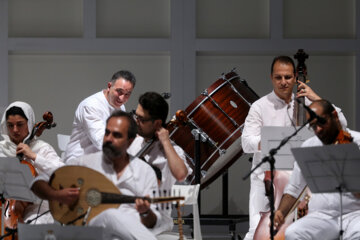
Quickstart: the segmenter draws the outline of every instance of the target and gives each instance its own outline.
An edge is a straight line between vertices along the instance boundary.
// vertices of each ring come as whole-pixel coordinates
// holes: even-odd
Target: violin
[[[351,134],[343,130],[340,130],[340,131],[335,140],[334,144],[345,144],[353,142],[353,137],[350,135]]]
[[[15,212],[15,205],[22,205],[23,211],[30,203],[22,201],[18,201],[13,199],[7,199],[5,202],[4,225],[5,229],[9,229],[6,231],[8,236],[2,239],[8,240],[13,239],[17,239],[16,231],[18,222],[23,222],[23,212]],[[45,112],[43,115],[43,121],[36,123],[33,128],[30,136],[25,142],[28,146],[32,140],[33,140],[35,136],[39,138],[45,129],[50,129],[56,126],[56,123],[53,122],[53,114],[50,112]],[[21,164],[27,165],[30,169],[33,176],[37,176],[37,172],[36,172],[35,168],[29,160],[24,159],[23,153],[16,156],[19,158]],[[1,219],[0,222],[1,224]]]

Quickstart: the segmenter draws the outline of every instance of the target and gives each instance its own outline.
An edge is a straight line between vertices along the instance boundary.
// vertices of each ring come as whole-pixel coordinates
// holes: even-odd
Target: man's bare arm
[[[274,220],[274,224],[276,229],[279,229],[282,224],[284,223],[285,219],[285,218],[291,209],[292,207],[296,202],[296,198],[288,194],[284,194],[282,197],[281,201],[278,208],[275,213]]]
[[[43,180],[38,180],[40,181],[37,181],[33,184],[31,189],[39,198],[52,201],[57,201],[64,204],[70,205],[74,203],[78,198],[79,194],[79,189],[75,188],[67,188],[59,190],[56,190],[51,187],[47,182]]]

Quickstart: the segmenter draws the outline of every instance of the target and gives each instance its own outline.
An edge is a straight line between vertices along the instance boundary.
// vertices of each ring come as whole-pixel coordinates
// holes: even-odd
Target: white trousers
[[[256,229],[261,217],[260,212],[264,212],[268,211],[269,207],[269,203],[268,199],[265,195],[265,188],[263,180],[264,176],[263,172],[262,174],[256,175],[258,174],[252,174],[250,179],[251,181],[250,185],[249,204],[249,229],[244,239],[247,240],[252,240]]]
[[[334,239],[339,239],[340,227],[340,217],[332,217],[323,213],[313,212],[293,223],[286,229],[285,236],[285,240],[319,239],[325,239],[329,240]],[[343,215],[343,239],[346,240],[360,239],[360,210]]]
[[[255,174],[257,173],[251,175],[251,181],[249,201],[249,230],[245,237],[246,240],[252,240],[257,227],[259,222],[261,218],[261,212],[266,212],[270,211],[269,200],[267,196],[265,196],[265,185],[263,181],[264,177],[264,173],[261,172],[260,174]],[[290,174],[291,176],[291,171],[276,171],[274,176],[275,208],[276,209],[279,204],[282,197],[282,193],[288,181]]]
[[[155,236],[141,223],[139,216],[131,212],[123,211],[119,209],[107,209],[92,219],[89,224],[91,226],[99,226],[104,228],[106,233],[105,239],[113,239],[136,240],[156,240]]]

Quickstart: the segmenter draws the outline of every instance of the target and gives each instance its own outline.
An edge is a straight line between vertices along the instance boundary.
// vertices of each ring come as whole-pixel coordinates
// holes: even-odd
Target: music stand
[[[25,201],[30,202],[34,202],[37,198],[30,189],[30,184],[34,178],[31,173],[30,168],[24,164],[20,164],[19,159],[15,157],[0,157],[0,187],[1,207],[4,211],[3,205],[5,199],[12,199]],[[4,212],[1,217],[1,235],[4,235]]]
[[[292,153],[290,150],[291,148],[300,147],[303,142],[314,135],[314,133],[305,127],[298,132],[296,136],[292,137],[274,156],[275,160],[275,169],[280,170],[293,170],[294,158]],[[294,127],[265,126],[261,128],[261,158],[264,158],[270,151],[278,146],[282,140],[291,135],[294,131]],[[270,164],[267,162],[261,166],[264,171],[270,170]]]
[[[314,193],[326,193],[339,192],[340,198],[340,239],[342,239],[343,230],[342,229],[342,192],[360,192],[360,187],[358,183],[360,182],[360,175],[358,171],[360,168],[360,151],[358,146],[354,143],[349,143],[351,144],[329,145],[318,147],[295,148],[291,149],[304,177],[305,178],[310,189]]]
[[[66,239],[93,240],[104,239],[103,234],[104,232],[102,227],[86,226],[62,226],[58,224],[36,224],[38,225],[23,224],[19,223],[18,228],[18,232],[19,240],[27,240],[50,239],[58,239],[64,240]]]

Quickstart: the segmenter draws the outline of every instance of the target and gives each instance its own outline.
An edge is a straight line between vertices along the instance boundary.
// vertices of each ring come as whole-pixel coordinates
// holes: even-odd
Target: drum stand
[[[229,225],[229,231],[233,239],[239,239],[236,235],[236,224],[240,222],[248,221],[248,215],[228,215],[228,173],[226,170],[222,177],[222,215],[201,215],[201,193],[199,193],[198,200],[199,212],[201,225]],[[201,163],[200,159],[201,159],[200,153],[201,153],[200,147],[201,143],[207,141],[208,136],[198,129],[193,129],[192,132],[195,142],[194,148],[195,176],[195,184],[201,184]]]

